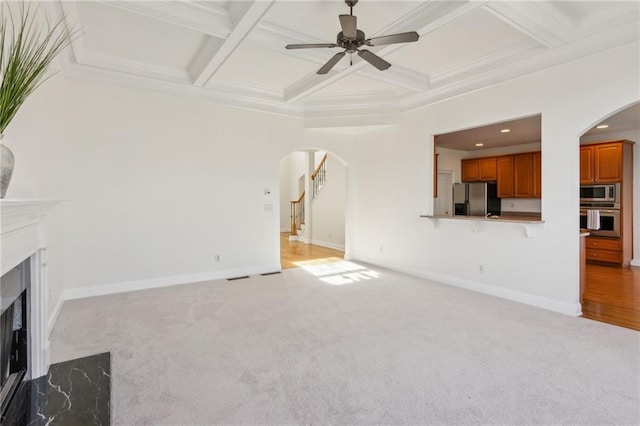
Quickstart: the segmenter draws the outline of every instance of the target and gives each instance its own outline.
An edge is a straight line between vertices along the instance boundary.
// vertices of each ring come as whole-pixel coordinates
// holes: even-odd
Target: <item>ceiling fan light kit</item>
[[[338,32],[336,43],[317,44],[288,44],[285,49],[328,48],[340,47],[345,50],[335,55],[317,71],[317,74],[327,74],[347,53],[351,54],[356,53],[363,59],[381,71],[390,68],[391,64],[369,50],[363,49],[359,49],[363,46],[377,46],[401,43],[414,42],[420,38],[416,31],[376,37],[365,39],[365,33],[357,28],[357,17],[353,15],[353,7],[357,4],[358,0],[345,0],[345,2],[350,9],[350,15],[339,15],[339,19],[342,31]]]

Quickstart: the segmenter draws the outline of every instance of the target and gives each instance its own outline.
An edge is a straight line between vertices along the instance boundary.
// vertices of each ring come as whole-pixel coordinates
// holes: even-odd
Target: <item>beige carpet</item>
[[[208,424],[600,424],[640,424],[640,332],[553,313],[380,269],[361,269],[344,261],[327,265],[313,264],[306,269],[288,269],[281,274],[236,281],[218,281],[85,299],[66,302],[52,336],[52,363],[106,351],[112,351],[112,414],[114,425]]]

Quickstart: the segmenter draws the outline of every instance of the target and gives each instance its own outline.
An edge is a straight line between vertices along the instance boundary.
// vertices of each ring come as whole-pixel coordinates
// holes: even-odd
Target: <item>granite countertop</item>
[[[422,215],[419,217],[437,219],[460,220],[494,221],[512,222],[521,223],[544,223],[540,213],[526,212],[506,212],[505,214],[487,217],[483,216],[449,216],[427,215]]]

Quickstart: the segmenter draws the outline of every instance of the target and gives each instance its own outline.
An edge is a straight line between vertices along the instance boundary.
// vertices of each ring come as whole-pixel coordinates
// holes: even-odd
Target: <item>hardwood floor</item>
[[[603,266],[591,264],[586,264],[586,283],[582,306],[583,317],[640,331],[640,267],[623,268]]]
[[[344,258],[344,252],[337,250],[311,244],[307,244],[297,241],[289,241],[289,233],[280,233],[281,253],[281,264],[283,269],[294,268],[298,266],[294,263],[296,262],[335,257]]]

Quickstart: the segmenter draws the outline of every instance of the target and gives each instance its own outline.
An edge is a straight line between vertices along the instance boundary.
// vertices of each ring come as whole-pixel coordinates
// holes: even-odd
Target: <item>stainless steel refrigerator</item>
[[[492,182],[488,183],[482,182],[477,183],[468,183],[454,184],[453,193],[453,207],[454,215],[461,216],[478,216],[499,215],[501,212],[501,201],[497,196],[497,184]]]

